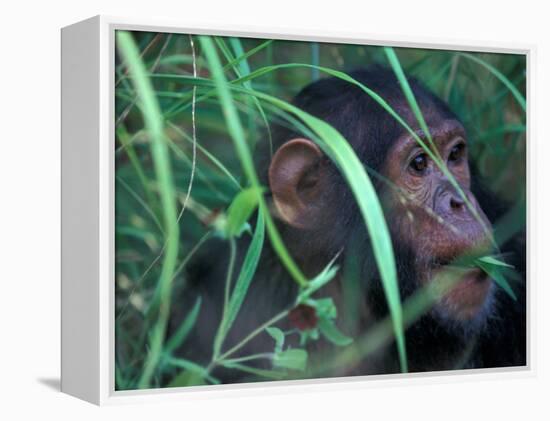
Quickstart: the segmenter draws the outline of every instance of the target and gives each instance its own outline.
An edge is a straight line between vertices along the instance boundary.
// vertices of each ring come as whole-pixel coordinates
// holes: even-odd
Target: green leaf
[[[487,273],[513,300],[517,302],[517,297],[506,279],[503,274],[501,266],[496,266],[493,264],[488,264],[478,259],[478,263],[479,267]]]
[[[321,288],[329,282],[334,278],[339,268],[338,266],[334,266],[334,263],[337,258],[339,254],[337,254],[327,265],[314,279],[309,282],[307,287],[298,295],[296,303],[301,303],[308,299],[311,295]]]
[[[245,55],[244,50],[240,41],[239,38],[229,38],[229,43],[234,52],[236,57],[241,57]],[[242,58],[234,68],[238,69],[238,73],[239,77],[250,74],[250,68],[247,60]],[[247,87],[249,88],[251,87],[250,83],[249,81]]]
[[[205,378],[197,373],[189,370],[184,370],[175,377],[166,387],[177,387],[194,386],[205,385],[206,383]]]
[[[275,367],[286,368],[294,370],[304,371],[307,365],[308,354],[306,350],[300,349],[289,349],[276,354],[273,359],[273,363]]]
[[[338,346],[346,346],[352,343],[353,339],[343,334],[335,325],[332,320],[325,318],[319,318],[318,326],[322,335],[328,340],[334,344]]]
[[[258,193],[254,186],[243,190],[238,193],[231,204],[227,212],[226,233],[228,237],[240,236],[246,228],[246,223],[258,205]]]
[[[276,327],[267,327],[266,330],[269,335],[275,340],[275,352],[277,353],[281,352],[284,344],[285,338],[283,331]]]
[[[337,317],[337,309],[334,303],[332,298],[329,297],[312,300],[308,303],[315,307],[317,316],[321,318],[333,319]]]
[[[309,331],[309,336],[314,340],[318,340],[320,336],[319,335],[319,330],[320,329],[316,328]]]
[[[193,308],[189,312],[184,320],[178,328],[174,334],[167,342],[164,352],[170,354],[176,349],[183,344],[189,333],[195,324],[197,319],[200,312],[201,304],[201,297],[198,298]]]
[[[477,260],[488,264],[491,265],[497,266],[510,268],[514,268],[515,267],[511,265],[501,261],[492,256],[485,256],[477,259]]]
[[[255,54],[263,49],[267,47],[275,41],[273,40],[268,40],[263,43],[251,49],[245,53],[237,57],[232,61],[231,61],[224,66],[224,70],[228,69],[229,68],[234,68],[238,63],[240,66],[240,62]],[[246,67],[249,68],[248,64]],[[248,74],[248,71],[247,73],[244,74]]]
[[[429,130],[413,92],[408,82],[395,52],[392,47],[385,47],[384,50],[391,65],[401,86],[401,88],[421,128],[435,152],[437,151]]]
[[[317,326],[316,328],[298,332],[300,337],[300,346],[305,346],[309,339],[310,340],[318,340],[320,336],[319,333],[319,329]]]
[[[173,358],[171,357],[166,360],[167,363],[176,367],[182,368],[188,371],[192,372],[213,384],[218,384],[221,382],[214,377],[210,375],[207,369],[191,361],[185,359],[179,358]]]
[[[251,242],[247,252],[234,288],[229,300],[227,312],[224,315],[214,341],[214,356],[218,355],[226,335],[235,320],[244,300],[254,275],[256,271],[263,247],[265,234],[265,225],[263,212],[258,213],[256,228]]]

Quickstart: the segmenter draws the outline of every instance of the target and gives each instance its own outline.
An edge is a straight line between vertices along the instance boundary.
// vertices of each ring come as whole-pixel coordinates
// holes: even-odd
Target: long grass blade
[[[150,382],[159,362],[165,337],[165,332],[170,312],[171,281],[176,265],[178,253],[178,244],[179,230],[177,222],[176,195],[161,113],[151,82],[147,76],[147,72],[141,59],[136,45],[130,33],[123,31],[116,31],[117,48],[128,64],[129,73],[138,95],[146,127],[151,137],[151,150],[156,176],[158,181],[163,214],[163,221],[166,234],[166,247],[160,276],[155,294],[159,303],[159,309],[157,321],[152,329],[149,342],[149,350],[138,385],[142,389],[150,386]]]
[[[228,308],[220,324],[214,343],[214,360],[219,354],[225,337],[234,322],[243,303],[257,268],[264,242],[265,228],[264,216],[262,212],[258,212],[257,222],[254,234],[243,263],[228,304]]]
[[[199,297],[193,307],[184,320],[170,339],[166,343],[164,351],[165,353],[170,354],[179,347],[181,346],[194,326],[197,320],[200,311],[201,305],[201,297]]]

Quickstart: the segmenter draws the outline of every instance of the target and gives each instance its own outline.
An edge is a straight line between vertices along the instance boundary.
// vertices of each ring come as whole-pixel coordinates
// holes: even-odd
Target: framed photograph
[[[531,48],[487,45],[436,44],[413,40],[359,39],[339,34],[259,33],[232,28],[185,28],[172,23],[133,22],[126,19],[98,17],[62,29],[62,391],[96,403],[252,391],[260,387],[303,388],[313,385],[388,379],[406,383],[409,377],[510,375],[530,371],[529,184],[529,101]]]

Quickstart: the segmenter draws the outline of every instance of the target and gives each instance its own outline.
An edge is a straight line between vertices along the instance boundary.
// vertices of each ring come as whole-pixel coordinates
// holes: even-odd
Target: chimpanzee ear
[[[269,169],[269,182],[274,203],[279,217],[290,225],[299,228],[309,228],[314,225],[321,208],[319,201],[322,187],[323,176],[320,163],[323,155],[319,147],[310,140],[302,138],[295,138],[283,144],[276,152],[272,159]]]

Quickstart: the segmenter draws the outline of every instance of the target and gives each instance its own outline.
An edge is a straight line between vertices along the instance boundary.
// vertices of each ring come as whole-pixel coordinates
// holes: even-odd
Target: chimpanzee
[[[401,296],[404,301],[463,255],[487,255],[495,252],[491,225],[508,210],[484,187],[468,157],[468,137],[462,123],[446,104],[413,78],[407,79],[425,118],[437,153],[464,193],[460,193],[426,152],[400,123],[359,87],[334,76],[317,81],[304,88],[292,102],[297,107],[329,123],[345,137],[367,169],[381,201],[392,238]],[[331,297],[338,311],[337,324],[347,336],[358,339],[389,314],[388,308],[366,228],[353,196],[340,172],[313,141],[282,123],[273,129],[273,154],[265,141],[259,144],[257,168],[264,185],[270,187],[267,196],[271,211],[285,244],[304,274],[313,278],[336,256],[340,268],[335,278],[318,292],[318,296]],[[460,273],[460,281],[405,331],[409,371],[425,371],[526,365],[525,284],[516,285],[517,301],[510,298],[481,269],[471,268]],[[182,346],[181,355],[206,365],[212,357],[212,342],[221,318],[228,258],[227,241],[211,240],[188,270],[186,290],[174,302],[174,307],[187,310],[197,295],[202,297],[201,313],[193,333]],[[266,239],[259,265],[241,310],[223,345],[227,349],[294,302],[298,287],[285,270]],[[393,71],[377,65],[349,73],[351,77],[380,95],[427,144],[429,139],[421,130]],[[391,342],[353,364],[321,374],[329,376],[394,373],[400,370],[395,343]],[[525,242],[523,232],[498,247],[525,280]],[[305,328],[315,325],[315,316],[304,306],[277,323],[282,329]],[[263,353],[273,350],[273,340],[265,331],[247,343],[234,357]],[[309,343],[309,350],[326,356],[343,350],[321,339]],[[248,378],[238,371],[215,368],[212,373],[224,382],[238,382]],[[270,361],[252,360],[250,366],[269,369]],[[247,250],[249,237],[243,235],[238,250]],[[238,253],[235,267],[240,267],[244,253]],[[173,326],[182,319],[174,317]]]

